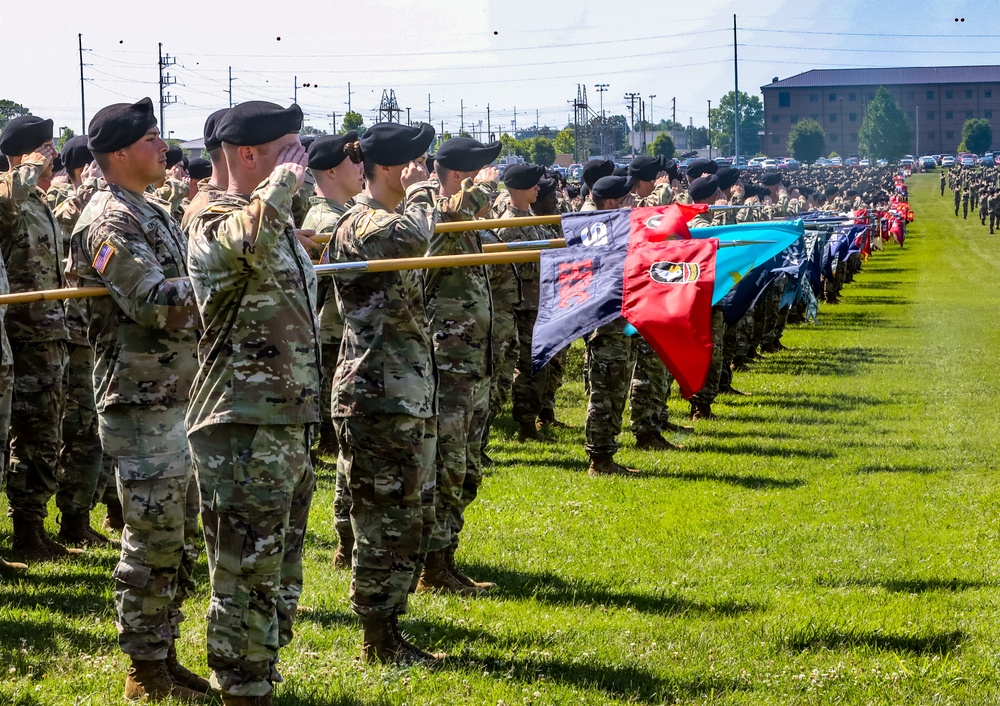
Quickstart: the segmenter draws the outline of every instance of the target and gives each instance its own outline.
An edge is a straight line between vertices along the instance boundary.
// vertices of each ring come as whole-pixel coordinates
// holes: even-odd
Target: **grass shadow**
[[[909,473],[926,474],[942,472],[950,470],[949,468],[945,467],[922,463],[902,462],[884,461],[862,464],[855,472],[859,474],[890,473]]]
[[[736,440],[729,443],[718,443],[709,437],[706,437],[696,445],[692,444],[684,450],[688,453],[715,453],[729,456],[738,455],[778,458],[830,459],[839,456],[835,450],[824,448],[818,448],[816,444],[804,444],[802,448],[764,447],[761,443],[761,439],[753,438],[746,438],[742,441]],[[747,417],[739,416],[738,421],[748,421]]]
[[[913,635],[891,633],[878,630],[866,630],[846,628],[810,626],[782,640],[782,647],[794,651],[833,650],[863,648],[871,648],[881,652],[909,653],[914,655],[947,654],[957,649],[967,637],[962,631],[944,631]]]
[[[653,471],[649,474],[672,479],[701,482],[706,481],[711,481],[724,483],[752,490],[794,489],[806,485],[806,481],[799,479],[782,479],[753,475],[746,476],[733,474],[687,473],[670,471],[660,472]]]
[[[775,373],[783,375],[793,375],[848,376],[860,373],[863,367],[877,364],[886,365],[891,364],[890,351],[886,348],[871,346],[846,346],[838,348],[808,348],[785,351],[755,363],[755,373]]]
[[[896,593],[917,594],[943,591],[954,592],[998,587],[996,582],[992,582],[951,578],[891,578],[881,579],[855,578],[835,579],[827,577],[816,578],[816,585],[828,588],[862,588],[866,589],[881,588],[889,592]]]

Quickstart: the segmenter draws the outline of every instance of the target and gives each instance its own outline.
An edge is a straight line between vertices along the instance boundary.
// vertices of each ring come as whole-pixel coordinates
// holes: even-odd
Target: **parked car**
[[[950,155],[943,155],[941,159],[941,167],[951,167],[955,165],[956,161],[954,156]]]
[[[794,170],[799,168],[800,164],[798,161],[793,158],[786,158],[779,163],[779,168]]]
[[[870,160],[866,159],[861,159],[859,162],[859,166],[864,167],[866,167],[870,166]]]
[[[976,160],[972,157],[962,157],[960,162],[962,166],[972,167],[976,165]]]
[[[774,159],[764,159],[761,164],[762,168],[766,170],[778,170],[778,161]]]
[[[937,166],[937,160],[932,156],[929,155],[921,157],[920,163],[923,168],[929,170],[934,170]]]
[[[853,157],[849,157],[844,161],[844,165],[849,167],[858,166],[859,162],[858,158]]]
[[[992,154],[987,154],[989,155],[985,155],[978,160],[978,163],[982,166],[995,166],[995,159]]]

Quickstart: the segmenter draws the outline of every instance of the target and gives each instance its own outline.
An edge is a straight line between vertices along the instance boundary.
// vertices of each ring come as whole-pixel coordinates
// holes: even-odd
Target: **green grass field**
[[[1000,627],[996,619],[1000,589],[1000,483],[997,472],[1000,323],[998,319],[1000,239],[974,221],[953,218],[951,196],[938,197],[936,173],[910,180],[916,214],[904,250],[889,244],[868,263],[837,306],[822,306],[819,325],[790,327],[783,341],[793,349],[770,357],[736,380],[753,397],[722,399],[716,421],[700,422],[682,452],[637,452],[627,432],[620,459],[648,472],[641,480],[587,477],[582,428],[585,402],[578,373],[562,389],[558,414],[576,428],[559,431],[551,444],[518,445],[509,423],[496,431],[492,466],[470,515],[459,560],[473,576],[498,582],[494,596],[473,601],[418,594],[403,627],[419,643],[452,654],[441,671],[363,668],[358,661],[360,630],[347,602],[348,575],[330,568],[335,545],[332,474],[321,475],[307,542],[306,587],[296,641],[282,653],[284,684],[277,689],[277,704],[339,705],[513,704],[994,704],[1000,701]],[[116,553],[94,550],[75,563],[33,566],[25,578],[0,584],[0,704],[119,704],[127,660],[116,646],[110,574]],[[180,656],[203,675],[207,577],[202,559],[200,593],[189,605]],[[670,405],[679,420],[688,404],[674,398]],[[10,521],[2,521],[0,537],[8,548]]]

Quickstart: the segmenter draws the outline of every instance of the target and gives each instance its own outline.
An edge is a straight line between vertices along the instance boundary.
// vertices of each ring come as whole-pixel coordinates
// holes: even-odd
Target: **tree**
[[[554,149],[557,154],[573,154],[575,151],[575,141],[573,131],[570,127],[562,130],[558,133],[553,141],[553,145]]]
[[[535,164],[541,165],[547,167],[555,162],[556,155],[556,151],[552,141],[543,137],[535,137],[530,140],[530,147],[531,161]]]
[[[868,105],[859,132],[859,147],[870,156],[890,160],[897,160],[908,151],[911,143],[911,133],[907,119],[899,105],[884,86],[880,86],[873,99]]]
[[[709,144],[708,133],[708,129],[705,127],[695,127],[690,132],[689,143],[689,148],[693,149],[699,146],[705,146]]]
[[[310,135],[321,136],[329,134],[324,130],[317,128],[310,125],[304,125],[301,131],[303,135]]]
[[[0,130],[9,121],[17,117],[30,114],[30,111],[24,106],[16,102],[4,99],[0,99]]]
[[[984,119],[972,119],[965,122],[962,129],[962,144],[959,148],[960,151],[967,151],[976,154],[981,154],[990,149],[992,142],[992,130],[988,121]]]
[[[75,132],[69,127],[61,128],[61,133],[56,144],[56,150],[61,152],[66,142],[75,136]]]
[[[655,139],[649,148],[652,155],[661,155],[668,159],[673,158],[675,151],[675,146],[672,138],[667,132],[660,132]]]
[[[743,155],[755,153],[760,147],[759,132],[763,129],[764,121],[763,105],[759,97],[750,95],[742,91],[739,95],[740,135],[739,133],[740,151]],[[731,91],[720,99],[718,106],[710,111],[710,126],[712,133],[713,143],[720,148],[732,152],[735,148],[733,137],[735,111],[734,106],[735,94]]]
[[[825,134],[823,129],[817,121],[810,119],[802,119],[793,126],[789,134],[788,149],[791,155],[797,160],[803,163],[812,163],[823,154],[825,147]]]
[[[365,130],[365,128],[362,116],[358,113],[354,111],[349,111],[344,114],[342,122],[341,133],[342,134],[355,130],[361,133]]]

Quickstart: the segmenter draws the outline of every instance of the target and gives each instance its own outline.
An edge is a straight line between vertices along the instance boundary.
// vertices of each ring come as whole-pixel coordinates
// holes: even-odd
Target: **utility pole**
[[[734,14],[733,32],[734,42],[734,129],[734,163],[738,168],[739,162],[740,149],[739,140],[739,99],[738,76],[738,57],[737,34],[737,15]]]
[[[464,99],[460,99],[460,129],[459,136],[464,132]]]
[[[81,135],[87,135],[87,129],[85,103],[85,95],[84,84],[85,86],[82,40],[82,33],[78,33],[79,60],[80,78],[81,104],[81,122],[82,126]]]
[[[643,154],[645,154],[647,145],[646,140],[647,130],[648,124],[646,119],[645,102],[640,96],[639,102],[640,106],[640,117],[639,122],[642,127],[641,144],[641,150]]]
[[[671,120],[671,135],[676,144],[676,133],[676,97],[672,97]],[[690,149],[690,142],[688,142],[688,149]]]
[[[407,125],[411,125],[411,109],[412,108],[408,107],[406,108],[407,114]]]
[[[516,140],[517,136],[517,113],[516,106],[514,106],[513,113],[513,118],[512,122],[513,130],[513,136]]]
[[[603,105],[603,94],[608,90],[609,84],[604,83],[595,84],[595,87],[598,91],[600,95],[600,129],[601,151],[601,156],[606,157],[605,138],[605,115]]]
[[[431,94],[428,94],[427,113],[427,123],[432,125],[431,106]]]
[[[297,91],[298,87],[297,76],[294,76],[293,81],[294,81],[293,92],[293,103],[298,104],[297,97]]]
[[[176,80],[164,71],[169,66],[176,64],[176,58],[163,54],[162,43],[158,43],[158,48],[159,58],[158,62],[159,72],[159,94],[160,98],[159,107],[159,127],[161,135],[168,134],[165,129],[164,110],[165,106],[177,101],[165,91],[166,87],[176,84]]]
[[[632,92],[634,93],[626,93],[624,99],[629,102],[630,110],[630,143],[632,154],[635,157],[634,128],[635,130],[635,103],[639,98],[640,94]]]
[[[228,91],[227,91],[229,99],[229,108],[233,108],[233,94],[232,87],[233,81],[232,68],[230,65],[228,68]]]
[[[347,85],[348,87],[348,103],[347,101],[348,112],[351,112],[351,94],[352,96],[351,84],[349,81]]]
[[[539,124],[539,112],[537,108],[536,111],[535,132],[536,137],[537,136]]]
[[[491,105],[487,104],[487,134],[489,142],[494,142],[491,124],[491,119],[490,106]]]
[[[707,130],[708,140],[709,159],[713,158],[712,157],[712,140],[711,117],[711,100],[708,100],[708,126]],[[738,157],[736,161],[738,167]]]
[[[336,113],[332,111],[331,115],[332,133],[332,134],[336,134],[337,133],[336,126]]]

